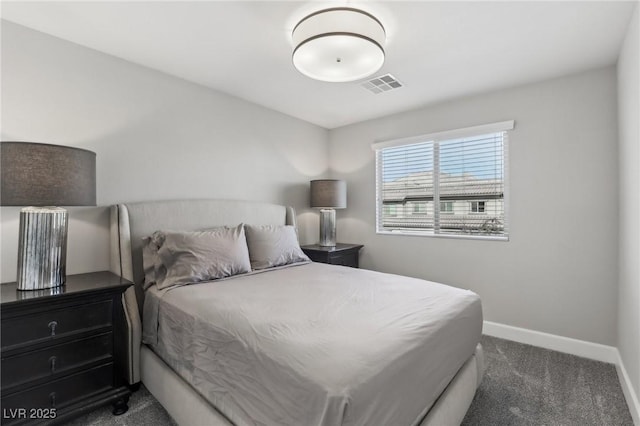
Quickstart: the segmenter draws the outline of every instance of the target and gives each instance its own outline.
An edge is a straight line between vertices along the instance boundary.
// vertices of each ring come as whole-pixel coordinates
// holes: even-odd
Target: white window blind
[[[376,153],[377,229],[378,233],[387,233],[508,239],[507,201],[508,189],[508,173],[506,161],[508,149],[507,130],[514,128],[512,121],[395,141],[390,141],[374,144]]]

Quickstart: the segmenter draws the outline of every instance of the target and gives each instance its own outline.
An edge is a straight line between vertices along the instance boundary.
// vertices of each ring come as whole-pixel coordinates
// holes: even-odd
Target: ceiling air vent
[[[403,86],[397,79],[390,74],[384,74],[386,75],[379,76],[369,80],[360,85],[375,94],[377,94],[399,88]]]

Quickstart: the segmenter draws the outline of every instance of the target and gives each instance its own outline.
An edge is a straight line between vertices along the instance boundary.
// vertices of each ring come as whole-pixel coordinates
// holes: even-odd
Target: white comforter
[[[427,281],[363,270],[312,263],[222,281],[197,284],[176,288],[163,294],[150,290],[145,301],[145,336],[153,336],[157,326],[157,344],[151,345],[155,352],[218,409],[237,425],[410,425],[418,422],[474,350],[480,338],[482,323],[481,301],[475,293]]]

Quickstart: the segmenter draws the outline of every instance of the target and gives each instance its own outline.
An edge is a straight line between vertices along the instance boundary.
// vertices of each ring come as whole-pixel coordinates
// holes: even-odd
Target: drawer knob
[[[58,324],[57,321],[51,321],[48,325],[51,331],[51,336],[55,336],[56,334],[56,328]]]
[[[53,408],[55,408],[56,400],[56,394],[55,392],[51,392],[49,396],[52,409]]]
[[[54,373],[56,369],[56,365],[57,357],[55,356],[53,356],[49,358],[50,368],[51,368],[51,372]]]

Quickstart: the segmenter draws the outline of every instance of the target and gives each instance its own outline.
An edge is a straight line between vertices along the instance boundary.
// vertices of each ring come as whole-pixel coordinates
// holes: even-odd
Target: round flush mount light
[[[352,8],[331,8],[318,11],[302,19],[293,30],[292,36],[294,44],[293,59],[294,66],[303,74],[313,79],[330,82],[347,82],[364,78],[376,72],[382,67],[385,57],[384,47],[386,38],[384,28],[380,21],[370,14],[361,10]]]

